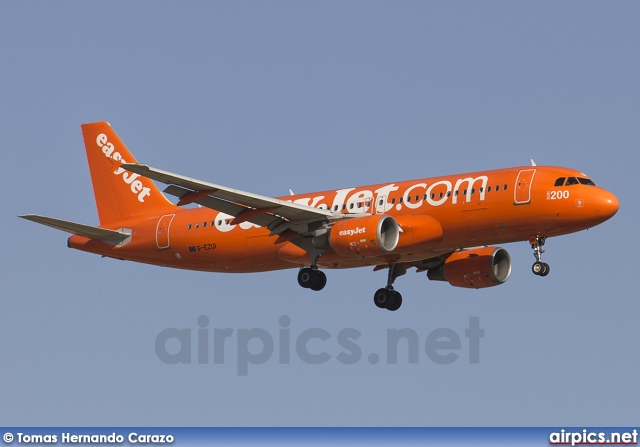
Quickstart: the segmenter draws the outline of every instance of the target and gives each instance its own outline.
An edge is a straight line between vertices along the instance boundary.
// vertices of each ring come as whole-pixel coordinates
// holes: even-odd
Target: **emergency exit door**
[[[158,249],[161,250],[170,248],[170,226],[175,214],[165,215],[160,218],[157,225],[156,237],[157,245]]]

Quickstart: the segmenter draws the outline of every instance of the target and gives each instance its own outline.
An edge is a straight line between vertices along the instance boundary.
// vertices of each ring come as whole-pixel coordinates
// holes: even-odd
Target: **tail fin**
[[[176,206],[167,200],[151,179],[132,173],[121,168],[122,163],[138,163],[133,156],[107,122],[95,122],[81,125],[94,192],[100,223],[102,225],[138,215],[167,213],[176,211]]]

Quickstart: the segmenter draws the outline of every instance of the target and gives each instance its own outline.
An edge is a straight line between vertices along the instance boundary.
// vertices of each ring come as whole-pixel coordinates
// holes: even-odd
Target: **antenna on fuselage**
[[[531,161],[531,166],[535,166],[533,167],[537,166],[533,159],[529,160]]]

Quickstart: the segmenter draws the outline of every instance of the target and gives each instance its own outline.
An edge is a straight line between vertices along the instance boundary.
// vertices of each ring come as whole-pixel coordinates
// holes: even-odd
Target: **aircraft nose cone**
[[[617,198],[611,193],[607,191],[601,191],[598,195],[596,199],[596,212],[598,216],[605,219],[605,220],[610,218],[616,214],[619,208],[619,202]]]

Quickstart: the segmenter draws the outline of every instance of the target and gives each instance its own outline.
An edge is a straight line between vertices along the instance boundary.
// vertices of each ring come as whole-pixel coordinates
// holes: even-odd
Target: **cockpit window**
[[[554,186],[558,187],[559,186],[563,186],[565,181],[565,177],[560,177],[555,181]]]
[[[577,179],[578,178],[573,177],[569,177],[566,182],[566,186],[575,185],[579,183]]]
[[[579,183],[583,185],[596,186],[594,182],[591,180],[587,178],[578,178]]]

